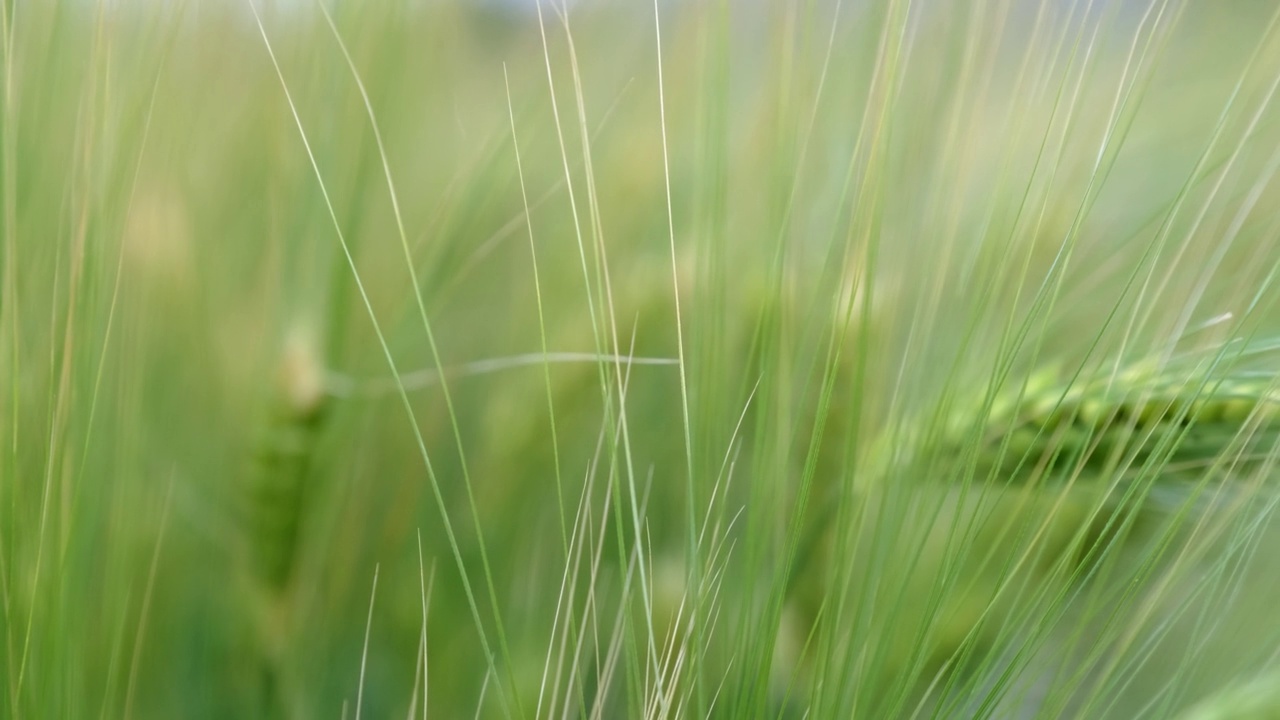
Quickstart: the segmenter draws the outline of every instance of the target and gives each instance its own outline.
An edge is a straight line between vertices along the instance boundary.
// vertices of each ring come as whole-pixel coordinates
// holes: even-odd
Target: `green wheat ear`
[[[974,546],[997,548],[1017,535],[1022,522],[1041,528],[1037,566],[1024,568],[1030,574],[1068,571],[1099,559],[1101,549],[1125,542],[1128,514],[1156,509],[1164,498],[1175,508],[1185,508],[1194,489],[1267,470],[1280,434],[1280,401],[1271,379],[1248,371],[1208,372],[1193,365],[1145,360],[1125,365],[1107,375],[1085,379],[1050,366],[1028,375],[1012,389],[980,395],[920,422],[895,427],[873,442],[847,490],[855,503],[875,505],[892,488],[905,488],[913,498],[942,498],[970,487],[972,503],[994,503],[993,510],[974,526],[984,534]],[[816,608],[824,592],[813,587],[812,569],[825,567],[839,531],[829,510],[808,531],[808,541],[802,543],[793,580],[796,601]],[[940,613],[955,613],[971,602],[983,607],[996,602],[999,587],[1009,584],[976,556],[971,559],[972,593],[948,598]],[[950,658],[961,650],[962,641],[935,627],[933,655]],[[985,632],[976,632],[969,641],[981,645]],[[925,595],[932,580],[926,577],[918,590]],[[992,604],[997,616],[1007,611]]]
[[[327,404],[324,383],[324,368],[314,335],[296,328],[287,335],[281,351],[271,408],[257,443],[241,501],[246,555],[246,610],[254,622],[254,643],[258,656],[257,681],[260,711],[267,717],[288,717],[293,715],[286,658],[292,635],[293,583],[297,567],[299,541],[307,495],[307,481]]]
[[[248,490],[248,523],[254,568],[259,581],[273,592],[282,592],[291,580],[295,564],[297,537],[300,527],[305,478],[314,448],[315,440],[325,408],[324,369],[319,357],[316,343],[310,333],[295,329],[286,339],[280,359],[276,393],[267,427],[257,448],[254,471]]]
[[[1069,376],[1053,365],[1031,374],[1017,387],[959,404],[929,431],[921,423],[875,441],[854,488],[866,491],[875,485],[911,477],[919,464],[922,476],[954,482],[1010,484],[1063,481],[1077,477],[1148,478],[1159,483],[1246,474],[1267,462],[1280,434],[1280,397],[1271,378],[1252,372],[1208,372],[1143,359],[1106,375],[1087,379]]]

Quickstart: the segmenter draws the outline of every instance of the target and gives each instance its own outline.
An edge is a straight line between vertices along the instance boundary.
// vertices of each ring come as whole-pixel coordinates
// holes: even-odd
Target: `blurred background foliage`
[[[592,642],[608,645],[615,609],[637,604],[623,584],[632,500],[619,484],[615,516],[590,478],[632,476],[648,494],[642,513],[656,597],[677,605],[695,565],[722,566],[691,540],[708,508],[734,544],[716,601],[699,600],[696,613],[726,613],[695,670],[703,710],[728,672],[719,708],[726,718],[777,714],[824,590],[794,618],[786,611],[785,549],[807,519],[803,478],[813,477],[812,504],[838,503],[869,438],[966,382],[983,388],[1008,328],[1027,319],[1038,349],[1018,358],[1082,363],[1155,349],[1189,323],[1234,310],[1250,334],[1273,331],[1278,199],[1270,182],[1280,128],[1267,105],[1280,62],[1269,2],[661,3],[662,101],[652,5],[578,3],[568,13],[481,3],[334,3],[336,34],[311,4],[260,5],[261,32],[248,3],[10,2],[4,4],[3,283],[0,304],[0,575],[4,580],[4,713],[16,717],[312,717],[341,715],[400,716],[413,702],[425,582],[432,577],[428,639],[431,715],[534,715],[566,563],[565,534],[583,495],[607,548],[593,586],[601,620]],[[411,387],[407,416],[370,319],[370,308],[402,373],[443,366],[543,352],[624,353],[686,360],[689,447],[678,368],[639,364],[628,371],[623,435],[611,363],[532,364],[511,369]],[[338,37],[349,51],[377,123],[431,333],[422,326],[374,129]],[[449,517],[500,673],[492,679],[441,514]],[[908,632],[863,681],[889,683],[923,639]],[[988,604],[958,597],[943,658]],[[1250,657],[1184,689],[1190,702],[1256,662]],[[350,246],[370,306],[364,306],[337,234]],[[322,192],[283,89],[287,87],[325,188]],[[850,700],[831,690],[823,715],[837,717]],[[716,500],[728,456],[735,470],[726,500]],[[1040,305],[1036,288],[1059,284],[1057,303]],[[418,443],[419,433],[441,491],[438,504]],[[632,660],[627,681],[642,685],[645,666]]]

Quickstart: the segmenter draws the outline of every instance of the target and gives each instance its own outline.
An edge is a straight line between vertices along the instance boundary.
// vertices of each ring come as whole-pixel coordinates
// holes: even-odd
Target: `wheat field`
[[[483,2],[478,0],[3,0],[0,156],[0,716],[16,718],[1266,718],[1280,715],[1280,526],[1275,519],[1280,423],[1280,7],[1269,0],[716,0]]]

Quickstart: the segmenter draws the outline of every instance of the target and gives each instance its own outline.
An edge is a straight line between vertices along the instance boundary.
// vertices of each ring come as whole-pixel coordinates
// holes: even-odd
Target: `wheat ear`
[[[307,480],[324,414],[327,407],[323,368],[314,336],[296,328],[286,337],[279,362],[275,399],[257,445],[243,501],[249,610],[255,621],[255,644],[260,663],[256,682],[259,707],[264,717],[289,717],[297,714],[291,706],[286,658],[292,627],[292,589],[297,567],[299,541],[307,496]]]

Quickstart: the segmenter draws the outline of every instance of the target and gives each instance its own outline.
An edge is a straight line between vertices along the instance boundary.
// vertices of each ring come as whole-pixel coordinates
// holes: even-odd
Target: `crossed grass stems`
[[[1104,561],[1120,552],[1121,542],[1153,509],[1194,521],[1193,510],[1262,498],[1266,513],[1272,508],[1266,492],[1253,496],[1243,490],[1271,472],[1276,427],[1280,422],[1271,376],[1261,371],[1223,372],[1219,366],[1237,344],[1227,343],[1215,351],[1164,361],[1118,364],[1099,378],[1065,377],[1055,368],[1030,374],[1026,382],[1012,391],[988,392],[952,411],[935,413],[909,426],[899,425],[873,441],[852,482],[828,481],[826,492],[851,492],[873,498],[899,484],[964,493],[1016,488],[1023,492],[1055,494],[1083,487],[1095,504],[1045,563],[1056,572],[1067,572],[1073,582],[1084,582],[1103,571]],[[263,453],[266,475],[303,474],[315,416],[307,414],[284,424],[298,430],[295,446],[282,442]],[[820,514],[797,555],[792,577],[828,573],[821,561],[842,530],[833,527],[834,511]],[[393,364],[394,385],[366,386],[338,377],[328,388],[338,395],[390,392],[406,396],[415,376],[397,372]],[[289,538],[283,543],[261,543],[283,557],[264,559],[268,578],[278,578],[287,564],[297,517],[278,528],[267,528],[263,534]],[[625,357],[600,353],[578,359],[600,364],[602,385],[625,387],[620,367]],[[941,665],[955,664],[955,657],[981,652],[963,641],[939,654]],[[1165,536],[1153,545],[1163,553],[1171,548],[1181,523],[1165,523]],[[597,344],[618,346],[615,327],[611,344],[601,336],[608,330],[593,326]],[[812,614],[815,622],[829,611],[825,595]],[[683,347],[679,358],[654,360],[679,366],[684,391]],[[284,504],[298,512],[297,503],[270,497],[264,504]],[[504,646],[498,654],[486,646],[492,673],[494,656],[510,654]],[[479,624],[478,600],[469,597],[472,613]],[[689,433],[688,400],[684,397],[685,433]],[[1153,558],[1141,564],[1149,574],[1157,563]],[[633,508],[642,507],[631,484]],[[542,355],[531,360],[551,361],[545,346]],[[418,295],[423,324],[431,332]],[[841,503],[821,503],[829,511]],[[657,663],[657,647],[647,650]],[[653,593],[642,588],[646,603]]]
[[[1091,377],[1052,366],[1027,374],[1014,388],[956,400],[951,410],[892,428],[873,441],[854,478],[825,484],[819,491],[828,493],[798,552],[788,592],[801,607],[809,600],[807,619],[815,625],[830,608],[832,579],[840,573],[830,566],[842,533],[834,525],[840,494],[860,495],[870,507],[894,492],[972,495],[979,516],[1021,507],[1039,520],[997,520],[980,535],[991,547],[1014,540],[1033,549],[1019,562],[1033,565],[1047,578],[1057,575],[1076,588],[1108,574],[1107,560],[1119,557],[1144,523],[1157,526],[1142,545],[1146,554],[1129,571],[1152,577],[1159,568],[1189,560],[1186,530],[1214,512],[1249,513],[1254,524],[1274,510],[1275,496],[1267,480],[1273,473],[1280,418],[1280,400],[1273,374],[1262,368],[1280,346],[1270,343],[1229,342],[1169,358],[1105,365]],[[273,439],[258,458],[261,481],[251,497],[257,570],[270,602],[278,602],[286,584],[303,511],[299,496],[310,448],[325,411],[345,397],[393,392],[384,383],[330,374],[323,398],[281,412]],[[991,615],[1017,612],[996,602],[1011,587],[1018,568],[1004,566],[981,595],[985,607],[920,658],[897,658],[894,664],[935,678],[960,688],[964,668],[985,668],[997,639],[990,634]],[[536,358],[537,362],[673,364],[675,359],[555,354]],[[452,368],[446,375],[488,374],[535,362],[522,356]],[[264,645],[269,676],[284,672],[280,636]],[[416,389],[440,381],[440,374],[429,370],[407,375]],[[681,639],[667,635],[663,658],[669,663]],[[986,506],[984,496],[1014,497],[1013,505]],[[989,550],[969,571],[992,564],[995,551]],[[790,702],[801,702],[803,690],[786,688]],[[281,698],[268,698],[265,703],[281,713]],[[1075,512],[1060,511],[1064,500],[1075,504]],[[1221,534],[1239,526],[1225,523],[1214,532]],[[600,707],[606,698],[582,699]],[[263,628],[279,620],[268,613]],[[1234,687],[1226,700],[1239,702]]]

